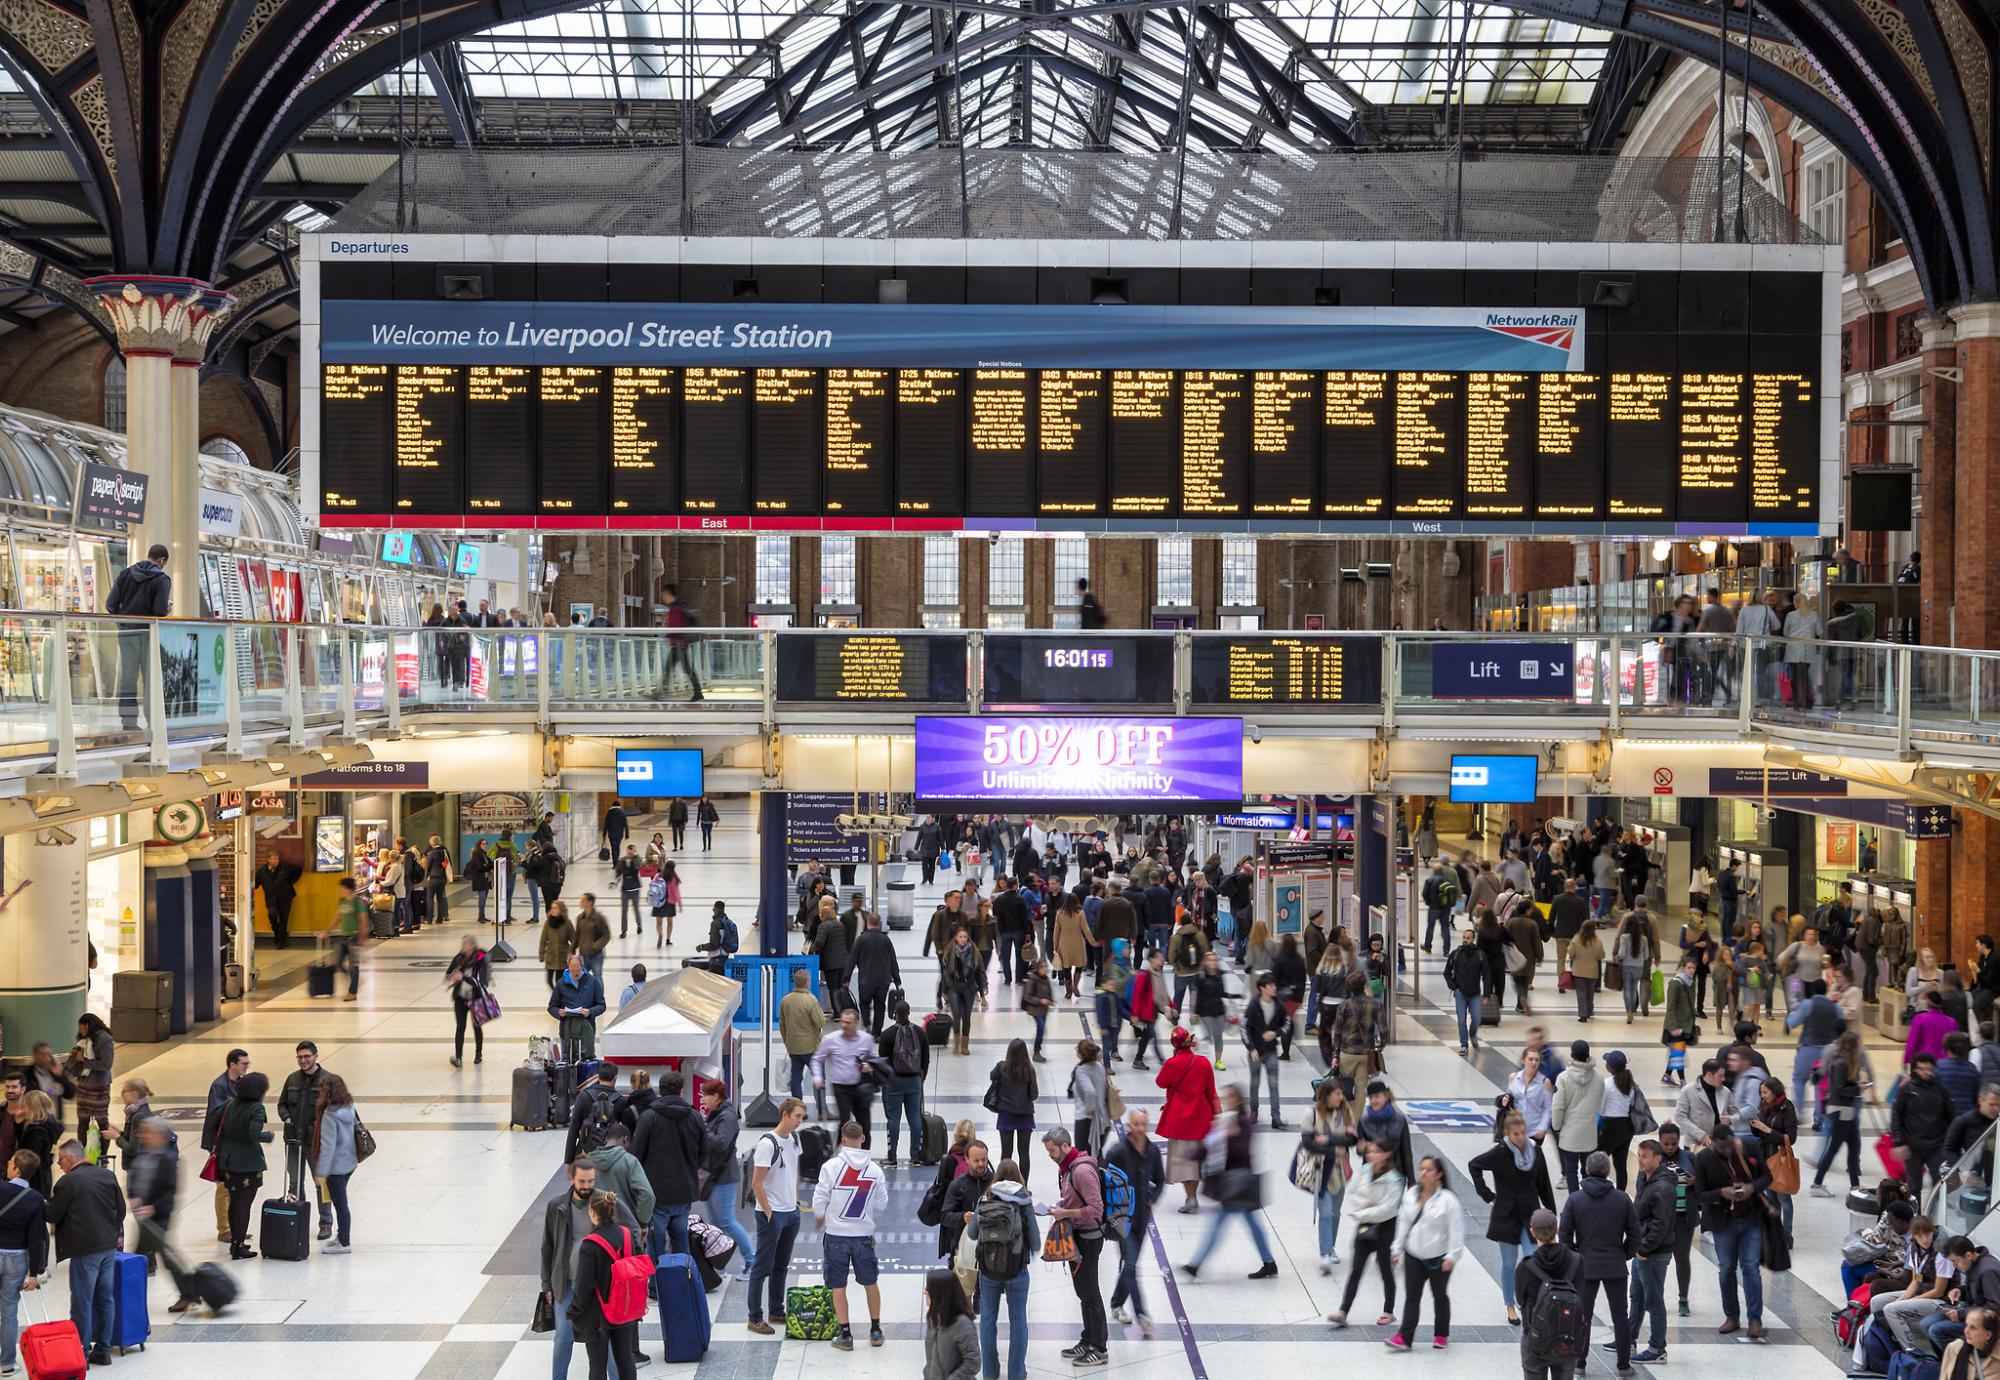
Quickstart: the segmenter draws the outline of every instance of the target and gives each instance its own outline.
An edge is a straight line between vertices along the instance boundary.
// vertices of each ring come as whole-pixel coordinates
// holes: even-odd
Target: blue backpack
[[[1128,1237],[1136,1211],[1137,1192],[1128,1175],[1115,1164],[1104,1162],[1099,1165],[1104,1211],[1104,1226],[1121,1241]]]
[[[1882,1321],[1878,1318],[1871,1321],[1861,1337],[1862,1369],[1886,1375],[1896,1350]]]

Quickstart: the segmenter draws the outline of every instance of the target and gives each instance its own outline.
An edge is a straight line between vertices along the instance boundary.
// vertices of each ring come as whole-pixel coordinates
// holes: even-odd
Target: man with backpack
[[[754,1209],[756,1239],[747,1297],[747,1331],[762,1336],[782,1334],[785,1327],[785,1297],[790,1260],[799,1227],[798,1190],[799,1153],[798,1128],[806,1120],[807,1107],[798,1097],[790,1097],[780,1104],[778,1126],[761,1137],[749,1153],[748,1172],[742,1177],[750,1196],[747,1205]],[[768,1279],[769,1318],[766,1322],[765,1284]]]
[[[1536,1248],[1516,1266],[1515,1289],[1523,1324],[1519,1351],[1524,1380],[1572,1380],[1583,1365],[1589,1319],[1582,1302],[1582,1257],[1558,1241],[1559,1223],[1554,1211],[1540,1207],[1532,1214],[1528,1230]]]
[[[642,1164],[630,1151],[631,1129],[621,1119],[606,1129],[602,1146],[587,1153],[586,1158],[597,1167],[599,1189],[617,1194],[621,1202],[629,1206],[640,1223],[650,1222],[657,1204]]]
[[[1441,933],[1447,946],[1452,935],[1451,915],[1462,894],[1458,873],[1440,856],[1433,859],[1431,873],[1423,884],[1421,896],[1427,907],[1427,918],[1423,947],[1425,954],[1431,953],[1433,936]]]
[[[1203,959],[1210,947],[1194,910],[1191,906],[1169,938],[1168,951],[1173,968],[1173,1007],[1176,1013],[1182,1009],[1186,992],[1195,982],[1201,971]]]
[[[618,1066],[609,1059],[599,1063],[595,1081],[578,1092],[573,1105],[565,1148],[565,1162],[572,1162],[581,1154],[590,1154],[607,1144],[609,1129],[622,1123],[622,1104],[616,1089]]]
[[[650,1223],[653,1254],[688,1251],[688,1220],[693,1202],[700,1196],[698,1175],[706,1155],[705,1124],[699,1112],[683,1098],[684,1074],[676,1068],[661,1073],[656,1099],[640,1118],[631,1149],[643,1165],[657,1203]]]
[[[929,1044],[922,1030],[911,1022],[908,1002],[898,998],[892,1010],[892,1022],[876,1036],[879,1056],[888,1063],[893,1076],[882,1086],[888,1142],[888,1155],[882,1162],[886,1168],[898,1164],[897,1144],[900,1123],[907,1120],[910,1136],[910,1164],[926,1163],[923,1129],[925,1081],[930,1063]],[[878,928],[870,930],[871,936],[881,936]],[[871,924],[879,926],[879,920],[871,916]]]
[[[740,935],[736,922],[726,914],[726,903],[719,900],[714,903],[708,942],[696,946],[696,952],[710,954],[710,968],[719,973],[729,957],[739,951]]]
[[[1608,1152],[1592,1151],[1585,1161],[1581,1189],[1566,1200],[1560,1220],[1562,1242],[1581,1254],[1583,1263],[1582,1315],[1591,1318],[1600,1289],[1605,1295],[1612,1321],[1618,1376],[1623,1380],[1631,1378],[1630,1328],[1627,1310],[1627,1262],[1631,1259],[1638,1236],[1638,1214],[1629,1196],[1611,1184],[1612,1162]]]
[[[1069,1226],[1074,1236],[1075,1262],[1072,1268],[1072,1285],[1082,1309],[1082,1333],[1077,1345],[1061,1353],[1077,1367],[1101,1367],[1108,1364],[1108,1324],[1099,1277],[1099,1264],[1104,1245],[1105,1207],[1102,1179],[1095,1159],[1083,1148],[1073,1145],[1069,1131],[1057,1126],[1045,1132],[1041,1139],[1050,1159],[1056,1164],[1061,1193],[1058,1203],[1048,1211],[1053,1220]]]
[[[1112,1137],[1107,1144],[1101,1166],[1107,1225],[1120,1244],[1120,1268],[1110,1301],[1111,1317],[1122,1325],[1136,1320],[1144,1336],[1151,1337],[1152,1321],[1139,1288],[1136,1269],[1145,1249],[1154,1208],[1165,1187],[1165,1172],[1160,1147],[1151,1139],[1149,1113],[1135,1108],[1125,1117],[1124,1134]],[[1129,1301],[1131,1314],[1124,1308]]]

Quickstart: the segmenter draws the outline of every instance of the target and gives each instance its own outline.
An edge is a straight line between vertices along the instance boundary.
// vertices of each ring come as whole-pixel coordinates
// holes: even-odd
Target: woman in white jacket
[[[1448,1186],[1447,1172],[1441,1157],[1427,1155],[1418,1163],[1416,1184],[1404,1190],[1392,1254],[1403,1267],[1406,1296],[1400,1329],[1385,1345],[1396,1351],[1410,1351],[1420,1318],[1424,1285],[1429,1284],[1435,1312],[1433,1347],[1440,1350],[1447,1345],[1450,1321],[1449,1285],[1451,1273],[1464,1250],[1464,1210]]]
[[[1327,1320],[1339,1328],[1347,1327],[1347,1316],[1357,1295],[1368,1256],[1374,1254],[1382,1282],[1385,1301],[1376,1325],[1385,1326],[1395,1322],[1396,1288],[1392,1259],[1398,1213],[1402,1206],[1407,1181],[1395,1167],[1394,1151],[1379,1142],[1364,1141],[1361,1146],[1364,1162],[1349,1181],[1342,1197],[1341,1218],[1354,1226],[1352,1257],[1340,1307]]]

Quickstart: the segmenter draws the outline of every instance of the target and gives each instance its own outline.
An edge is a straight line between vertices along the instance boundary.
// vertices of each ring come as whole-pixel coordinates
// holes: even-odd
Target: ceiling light
[[[1666,561],[1672,554],[1672,542],[1666,539],[1659,539],[1654,542],[1651,549],[1653,558],[1657,561]]]
[[[1718,548],[1718,541],[1713,538],[1704,538],[1698,544],[1698,548],[1703,556],[1713,558]]]

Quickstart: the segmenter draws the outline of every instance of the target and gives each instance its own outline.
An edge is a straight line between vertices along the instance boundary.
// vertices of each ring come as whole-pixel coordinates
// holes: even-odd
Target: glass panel
[[[755,602],[761,605],[786,604],[791,602],[791,538],[780,535],[758,535],[755,540]]]

